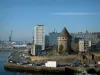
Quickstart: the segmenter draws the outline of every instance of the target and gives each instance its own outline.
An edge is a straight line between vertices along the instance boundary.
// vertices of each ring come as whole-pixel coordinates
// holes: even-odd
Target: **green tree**
[[[61,44],[59,48],[59,52],[60,54],[63,50],[63,45]]]
[[[76,53],[78,51],[79,47],[79,43],[76,43],[74,42],[70,45],[72,46],[72,51],[73,49]]]

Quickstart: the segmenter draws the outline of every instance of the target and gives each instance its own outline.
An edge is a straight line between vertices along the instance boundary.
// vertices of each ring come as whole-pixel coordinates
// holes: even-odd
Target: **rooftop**
[[[70,35],[66,28],[64,27],[62,31],[60,36],[63,37],[69,37]]]
[[[40,25],[40,24],[36,26],[45,26],[41,24],[42,25]]]

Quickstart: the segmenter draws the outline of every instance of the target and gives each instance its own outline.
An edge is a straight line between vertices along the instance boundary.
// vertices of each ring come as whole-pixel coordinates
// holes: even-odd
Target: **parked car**
[[[42,63],[36,63],[37,66],[42,66],[44,64]]]
[[[35,63],[31,65],[33,66],[38,66],[35,64]]]
[[[25,61],[23,61],[23,65],[27,64],[31,64],[29,62]]]
[[[32,66],[32,64],[27,64],[30,66]]]
[[[72,62],[72,65],[70,66],[75,67],[81,65],[81,62],[77,61]]]
[[[17,65],[20,65],[20,63],[17,63]]]
[[[83,67],[89,67],[89,65],[88,64],[84,64]]]
[[[11,63],[12,63],[12,61],[8,61]]]
[[[94,64],[90,64],[89,66],[90,68],[94,68],[96,66]]]
[[[57,67],[62,67],[69,66],[69,64],[58,64]]]

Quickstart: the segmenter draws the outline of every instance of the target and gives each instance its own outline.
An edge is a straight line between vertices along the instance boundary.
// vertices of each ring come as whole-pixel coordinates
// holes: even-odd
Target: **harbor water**
[[[7,59],[11,52],[5,52],[1,51],[0,54],[0,75],[56,75],[54,74],[41,73],[35,73],[33,72],[34,73],[24,72],[12,71],[5,70],[4,67],[4,63]],[[57,73],[57,75],[58,75],[58,74]]]

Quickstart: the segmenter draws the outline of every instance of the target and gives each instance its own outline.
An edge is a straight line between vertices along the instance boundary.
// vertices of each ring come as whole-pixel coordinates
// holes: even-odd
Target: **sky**
[[[32,40],[34,33],[34,26],[38,24],[43,24],[45,27],[45,33],[47,34],[55,29],[56,29],[57,32],[61,32],[64,27],[66,27],[69,32],[85,32],[86,30],[86,29],[90,32],[100,32],[100,0],[0,0],[0,40],[9,40],[10,33],[11,29],[13,31],[12,40]]]

